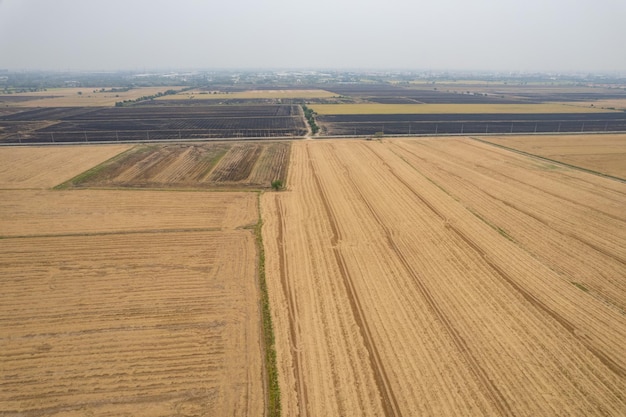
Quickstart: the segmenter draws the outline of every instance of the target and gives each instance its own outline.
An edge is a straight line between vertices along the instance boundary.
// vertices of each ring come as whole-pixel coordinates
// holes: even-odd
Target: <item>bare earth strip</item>
[[[287,192],[266,194],[262,197],[267,276],[274,314],[284,415],[515,415],[620,416],[626,412],[626,319],[623,310],[626,242],[624,209],[626,192],[623,184],[585,173],[544,169],[533,159],[468,140],[373,142],[358,141],[293,143]],[[569,275],[588,258],[590,266],[578,276]],[[542,247],[544,235],[555,242]],[[583,283],[578,282],[585,273],[589,278]],[[571,192],[581,189],[580,199]],[[570,244],[576,251],[562,249]]]
[[[29,147],[0,147],[0,189],[35,188],[50,188],[77,175],[86,170],[128,149],[129,145],[95,145],[93,146],[63,146]]]
[[[542,135],[524,136],[490,137],[484,137],[483,140],[554,160],[626,179],[626,134],[597,134],[595,135],[569,135],[547,136]]]

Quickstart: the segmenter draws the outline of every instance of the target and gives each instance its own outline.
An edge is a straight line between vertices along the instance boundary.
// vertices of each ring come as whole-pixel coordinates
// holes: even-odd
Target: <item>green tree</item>
[[[273,180],[271,183],[271,188],[276,191],[278,191],[282,189],[283,188],[283,184],[282,180],[278,179],[277,180]]]

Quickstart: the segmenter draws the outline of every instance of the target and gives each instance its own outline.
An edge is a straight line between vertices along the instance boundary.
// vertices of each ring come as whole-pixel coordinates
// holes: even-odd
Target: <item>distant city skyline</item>
[[[162,0],[89,0],[0,0],[0,69],[19,70],[84,70],[225,69],[268,69],[289,68],[401,70],[535,72],[626,72],[626,56],[623,52],[623,41],[626,37],[626,2],[615,0],[582,1],[548,0],[496,0],[418,2],[406,0],[320,0],[304,3],[282,0],[238,0],[205,2],[197,0],[166,1]]]

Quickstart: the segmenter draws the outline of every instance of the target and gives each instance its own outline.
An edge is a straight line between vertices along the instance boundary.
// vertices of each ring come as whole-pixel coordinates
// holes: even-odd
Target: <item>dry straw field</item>
[[[0,175],[4,189],[0,191],[0,268],[3,288],[0,298],[0,416],[191,416],[214,415],[256,416],[264,414],[266,399],[257,266],[258,252],[252,226],[258,222],[257,196],[253,193],[191,191],[97,190],[89,189],[54,191],[47,188],[80,174],[84,169],[123,151],[124,147],[1,148],[2,159],[17,162]],[[66,162],[59,155],[65,151]]]
[[[619,181],[467,137],[395,140],[306,140],[293,142],[160,144],[154,146],[0,147],[0,274],[4,288],[0,296],[0,416],[135,416],[274,415],[273,367],[264,361],[273,350],[263,343],[267,284],[274,331],[282,416],[624,416],[626,407],[626,185]],[[570,163],[592,162],[596,171],[612,170],[619,162],[604,164],[592,155],[624,153],[623,141],[596,143],[593,153],[582,140],[535,142],[491,137],[497,144],[547,155],[574,155]],[[286,179],[286,191],[263,192],[274,178]],[[257,234],[260,214],[263,222],[262,244]]]
[[[578,135],[532,136],[485,137],[481,139],[489,142],[561,162],[625,179],[626,179],[626,134],[605,134],[601,135],[577,134]]]
[[[306,141],[293,144],[287,192],[262,195],[267,275],[273,309],[284,416],[354,415],[389,416],[547,416],[623,416],[626,412],[626,188],[623,183],[563,167],[558,167],[467,138],[383,141]]]
[[[50,188],[71,177],[111,158],[129,148],[128,144],[92,147],[76,146],[42,147],[26,147],[4,148],[0,150],[0,189],[37,188]]]

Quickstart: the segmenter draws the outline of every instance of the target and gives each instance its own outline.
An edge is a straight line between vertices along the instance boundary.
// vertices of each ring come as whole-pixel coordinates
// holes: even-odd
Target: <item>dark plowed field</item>
[[[528,102],[527,100],[522,100],[506,99],[498,95],[472,94],[457,92],[439,91],[437,87],[419,88],[413,88],[397,86],[393,86],[386,84],[374,84],[369,86],[361,85],[336,85],[326,89],[342,96],[348,96],[377,103],[388,104],[411,104],[416,103],[439,104],[447,104],[451,103],[464,104],[514,104]]]
[[[90,142],[113,141],[162,140],[212,138],[275,137],[288,137],[301,136],[306,133],[306,127],[297,105],[236,105],[227,106],[213,105],[185,107],[144,106],[113,108],[49,108],[28,110],[0,117],[0,127],[11,128],[11,134],[6,134],[2,141],[6,143]],[[49,126],[39,129],[29,129],[33,122],[50,121]]]
[[[446,104],[452,103],[461,104],[508,104],[554,102],[583,102],[599,100],[605,100],[626,99],[626,90],[621,89],[589,88],[585,91],[577,91],[585,87],[572,87],[572,92],[558,86],[527,86],[503,85],[495,88],[487,85],[464,84],[452,85],[435,85],[405,86],[385,84],[339,84],[324,88],[343,96],[348,96],[356,99],[385,104],[407,104],[411,103]]]
[[[324,134],[331,135],[372,135],[378,132],[395,135],[444,134],[524,133],[534,133],[583,132],[626,131],[626,113],[592,113],[588,114],[433,114],[358,115],[334,115],[318,116],[317,121],[322,127]]]

